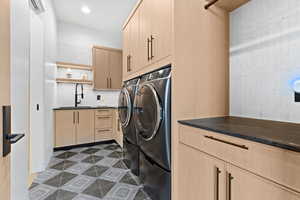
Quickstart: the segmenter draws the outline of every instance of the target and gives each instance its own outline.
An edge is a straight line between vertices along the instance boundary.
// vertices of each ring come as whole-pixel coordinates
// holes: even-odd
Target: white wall
[[[11,0],[11,93],[12,115],[12,133],[25,133],[25,138],[23,138],[16,144],[12,145],[11,162],[11,200],[28,200],[28,184],[29,160],[28,154],[29,145],[28,147],[29,125],[29,63],[30,19],[28,1],[20,0]]]
[[[105,46],[115,48],[122,48],[122,43],[120,39],[120,34],[115,34],[108,32],[100,32],[100,31],[84,27],[79,25],[63,22],[58,22],[58,60],[64,62],[72,62],[80,64],[84,64],[91,65],[92,63],[92,53],[91,48],[95,45]]]
[[[30,173],[36,173],[42,171],[45,167],[45,135],[44,112],[44,75],[44,25],[42,19],[35,12],[31,10],[31,16],[30,21],[31,27],[30,36],[31,34],[30,43],[30,164]],[[37,105],[39,105],[40,109],[37,109]]]
[[[236,116],[295,122],[299,123],[300,119],[300,104],[294,102],[294,93],[291,87],[291,81],[300,76],[300,61],[299,57],[300,47],[300,0],[288,0],[284,1],[280,0],[252,0],[247,4],[231,13],[230,16],[230,32],[230,98],[230,114]]]
[[[121,43],[120,39],[119,34],[114,34],[110,33],[102,32],[88,28],[73,24],[62,22],[58,22],[58,61],[65,62],[80,64],[92,65],[92,48],[94,45],[105,46],[115,48],[121,48]],[[109,91],[93,91],[92,86],[85,85],[84,88],[85,99],[83,100],[81,105],[100,106],[118,106],[118,100],[119,92]],[[56,107],[67,106],[74,106],[74,85],[70,84],[57,84],[56,103]],[[74,75],[76,73],[80,75],[84,73],[89,73],[89,78],[93,75],[89,72],[82,71],[77,70],[73,70]],[[61,70],[57,70],[57,76],[61,77],[65,75],[65,71]],[[97,101],[97,95],[101,95],[101,101]]]
[[[47,165],[51,157],[53,152],[54,142],[54,138],[53,115],[53,107],[55,107],[56,92],[56,84],[55,79],[56,67],[55,69],[57,58],[57,26],[55,13],[53,8],[53,4],[52,0],[44,0],[45,4],[46,12],[42,13],[41,16],[43,20],[44,28],[44,78],[45,83],[44,86],[44,100],[45,98],[44,105],[45,105],[44,109],[45,131],[45,139],[44,143],[45,153],[44,165]]]

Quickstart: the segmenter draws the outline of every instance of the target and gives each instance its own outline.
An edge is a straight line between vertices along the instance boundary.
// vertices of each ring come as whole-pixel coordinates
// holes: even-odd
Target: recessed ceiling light
[[[88,14],[92,11],[88,8],[90,7],[84,6],[82,6],[81,10],[84,14]]]

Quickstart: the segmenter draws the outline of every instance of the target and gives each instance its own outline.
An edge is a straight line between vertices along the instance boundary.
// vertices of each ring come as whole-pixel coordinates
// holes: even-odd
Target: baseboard
[[[69,150],[76,148],[84,147],[88,147],[101,144],[108,144],[115,143],[115,140],[105,140],[107,141],[102,141],[98,142],[90,143],[75,145],[60,147],[56,147],[55,146],[54,151]]]

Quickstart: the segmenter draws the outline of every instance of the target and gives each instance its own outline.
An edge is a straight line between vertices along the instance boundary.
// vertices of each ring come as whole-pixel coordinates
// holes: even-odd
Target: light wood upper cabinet
[[[128,25],[124,28],[123,33],[123,65],[123,77],[127,77],[130,73],[130,70],[129,57],[131,53],[130,50],[130,43],[131,45],[130,39],[130,35],[131,27],[132,26]]]
[[[153,12],[151,17],[153,21],[152,20],[151,33],[150,37],[152,48],[151,57],[151,61],[154,62],[158,61],[170,55],[171,55],[171,29],[172,25],[171,6],[171,0],[150,0],[152,5],[152,10]]]
[[[109,54],[109,59],[110,65],[109,63],[110,69],[110,89],[120,89],[122,84],[122,52],[118,51],[111,51]]]
[[[94,142],[94,112],[91,110],[78,110],[80,111],[76,111],[77,118],[76,143],[77,144],[81,144]]]
[[[119,89],[121,88],[122,76],[122,52],[121,50],[103,47],[94,47],[93,50],[93,57],[94,79],[94,89]]]
[[[75,111],[71,110],[57,110],[59,111],[55,111],[55,147],[59,147],[68,146],[76,144],[76,115]]]
[[[124,77],[126,77],[134,72],[137,72],[171,55],[171,42],[172,34],[171,36],[172,18],[171,11],[172,7],[171,4],[171,0],[142,0],[136,9],[123,29],[124,52],[123,59],[124,68],[123,73],[125,70]]]
[[[139,19],[140,21],[139,11],[137,10],[126,27],[123,31],[123,71],[124,77],[131,74],[136,71],[137,71],[140,66],[140,51],[139,42],[140,32],[139,34],[140,26]]]
[[[141,68],[151,64],[151,38],[152,31],[151,33],[153,19],[151,18],[153,14],[153,2],[148,0],[144,0],[141,4],[139,8],[138,8],[140,12],[140,29],[139,33],[140,35],[139,39],[140,59]]]
[[[94,88],[97,89],[108,89],[109,87],[109,53],[107,50],[98,48],[93,48],[93,58],[94,76]]]

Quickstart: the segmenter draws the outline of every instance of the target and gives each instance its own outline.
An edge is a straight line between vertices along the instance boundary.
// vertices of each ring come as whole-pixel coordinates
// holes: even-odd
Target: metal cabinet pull
[[[128,58],[128,67],[129,73],[132,69],[131,68],[131,57],[133,56],[129,55]]]
[[[151,42],[151,55],[150,59],[152,60],[154,58],[153,51],[153,40],[156,39],[152,36],[154,35],[151,35],[150,44]]]
[[[205,135],[204,137],[212,140],[227,144],[238,147],[244,149],[248,150],[249,149],[246,145],[242,145],[238,144],[223,140],[216,138],[212,136]]]
[[[230,174],[232,173],[227,172],[226,186],[227,190],[227,196],[226,200],[232,200],[232,180],[235,178]]]
[[[151,41],[148,37],[147,40],[147,58],[149,62],[151,58],[150,57],[150,49],[149,51]]]
[[[127,72],[129,72],[129,55],[127,55]]]
[[[118,119],[117,126],[117,131],[120,131],[120,119]]]
[[[73,124],[75,124],[75,112],[73,110]]]
[[[100,130],[96,131],[98,132],[103,132],[112,131],[109,129],[102,129]]]
[[[79,111],[77,111],[77,117],[78,115],[77,120],[78,118],[77,122],[79,125],[80,121]]]
[[[107,77],[107,88],[109,88],[109,79]]]
[[[215,200],[219,200],[219,176],[221,172],[219,168],[217,167],[215,167]]]
[[[109,81],[110,79],[110,88],[112,88],[112,79],[110,77]]]

